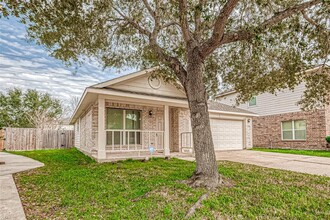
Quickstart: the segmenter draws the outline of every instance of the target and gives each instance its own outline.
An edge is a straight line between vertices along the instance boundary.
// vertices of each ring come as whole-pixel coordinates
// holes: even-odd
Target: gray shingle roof
[[[229,112],[246,113],[251,114],[255,114],[255,113],[242,109],[228,105],[218,102],[211,101],[209,102],[208,103],[209,110],[213,110]]]

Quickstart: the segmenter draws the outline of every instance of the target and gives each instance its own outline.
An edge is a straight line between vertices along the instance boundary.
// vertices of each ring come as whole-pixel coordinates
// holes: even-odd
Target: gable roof
[[[156,88],[155,93],[148,93],[148,89],[142,86],[138,91],[136,88],[138,87],[127,84],[127,82],[140,82],[139,80],[143,79],[144,75],[150,74],[158,69],[158,67],[154,67],[145,70],[139,71],[123,76],[103,82],[96,84],[86,88],[71,118],[70,123],[73,124],[86,110],[88,108],[96,101],[99,95],[103,95],[111,97],[118,100],[124,100],[132,102],[143,102],[163,104],[166,103],[175,106],[185,107],[184,108],[188,107],[188,101],[184,91],[177,88],[180,92],[174,90],[175,87],[172,85],[166,90],[168,91],[162,90],[158,91]],[[256,114],[248,111],[230,106],[220,103],[209,102],[209,110],[213,112],[224,113],[228,113],[240,115],[244,115],[257,116]],[[124,89],[121,87],[125,85]]]
[[[148,73],[154,72],[156,70],[160,68],[158,67],[154,67],[139,71],[138,71],[121,76],[113,79],[109,80],[96,84],[95,84],[89,87],[97,88],[101,88],[110,86],[114,84],[115,84],[138,77]]]

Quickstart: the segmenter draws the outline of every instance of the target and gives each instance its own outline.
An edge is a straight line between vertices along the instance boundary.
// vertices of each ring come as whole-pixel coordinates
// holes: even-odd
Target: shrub
[[[325,140],[329,143],[330,143],[330,136],[326,136]]]

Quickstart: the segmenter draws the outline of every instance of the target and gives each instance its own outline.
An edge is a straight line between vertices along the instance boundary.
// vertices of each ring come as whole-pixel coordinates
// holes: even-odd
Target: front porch
[[[170,157],[171,153],[182,154],[180,153],[191,154],[192,150],[187,149],[186,143],[191,143],[193,140],[187,140],[190,130],[189,111],[181,106],[174,103],[146,103],[133,101],[127,101],[123,102],[118,100],[114,97],[109,97],[99,96],[97,103],[97,144],[94,150],[93,156],[100,162],[113,161],[129,159],[144,159],[148,157]]]

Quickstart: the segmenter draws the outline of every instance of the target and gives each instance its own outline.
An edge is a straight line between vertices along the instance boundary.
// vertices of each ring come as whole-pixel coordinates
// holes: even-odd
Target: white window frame
[[[132,110],[139,111],[140,113],[140,129],[135,129],[136,130],[142,131],[142,110],[136,109],[131,109],[115,108],[109,107],[106,109],[117,109],[122,110],[123,114],[123,129],[114,129],[117,130],[121,130],[123,132],[122,135],[123,143],[126,143],[126,132],[128,131],[130,131],[135,130],[133,129],[126,129],[126,110]],[[106,124],[106,130],[112,130],[107,128],[107,121]],[[106,111],[106,119],[108,116],[107,117],[108,111]],[[142,143],[142,140],[141,141]]]
[[[254,96],[248,101],[248,106],[251,107],[258,105],[257,104],[257,98],[258,97]],[[256,104],[252,105],[250,103],[253,98],[255,99],[255,103]]]
[[[307,139],[307,125],[306,120],[301,119],[299,120],[285,121],[281,121],[281,137],[282,141],[306,141]],[[305,121],[306,128],[305,129],[295,129],[295,122],[297,121]],[[305,131],[306,135],[305,134],[306,138],[304,139],[296,139],[295,135],[295,131],[297,130],[298,131]],[[292,136],[293,139],[284,139],[283,136],[283,131],[292,131],[293,135]],[[286,122],[291,122],[292,124],[292,130],[283,130],[283,123],[285,123]]]

